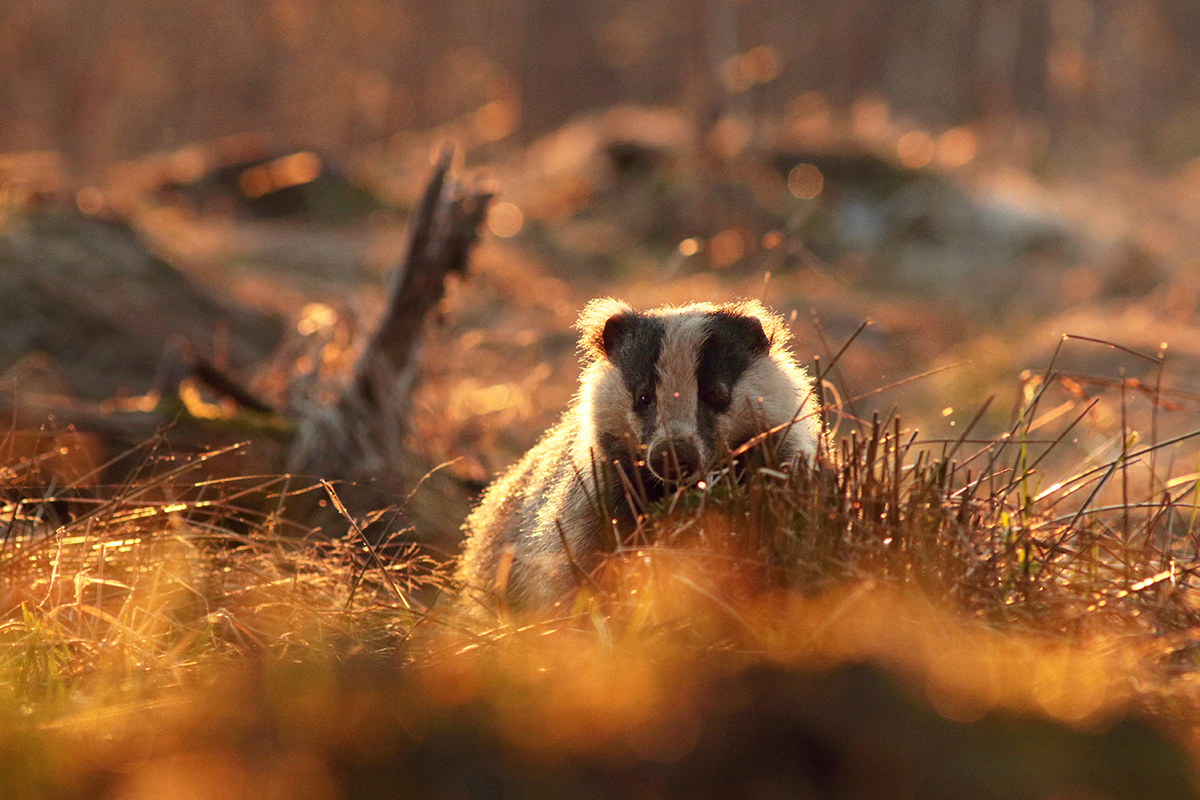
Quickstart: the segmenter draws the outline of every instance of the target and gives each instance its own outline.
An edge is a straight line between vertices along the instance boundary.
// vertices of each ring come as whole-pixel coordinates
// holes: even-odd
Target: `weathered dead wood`
[[[447,275],[464,272],[492,195],[465,186],[451,176],[452,154],[448,149],[437,163],[410,224],[407,252],[394,278],[385,311],[334,402],[300,401],[294,408],[273,408],[178,337],[166,347],[153,385],[146,396],[95,404],[56,393],[39,396],[23,393],[17,380],[9,393],[0,391],[0,417],[11,431],[31,431],[49,443],[62,431],[78,432],[96,447],[92,462],[99,463],[123,452],[139,452],[141,443],[161,439],[170,452],[182,455],[249,441],[243,465],[258,473],[284,469],[293,476],[292,489],[331,480],[345,505],[358,517],[402,502],[430,467],[406,445],[412,390],[418,373],[421,337],[427,319],[444,295]],[[438,532],[454,531],[466,505],[461,492],[441,478],[426,487],[434,514],[454,519],[449,526],[439,519],[432,527]],[[331,531],[344,525],[320,511],[318,492],[306,492],[288,504],[289,516],[300,522],[332,523]],[[196,387],[218,404],[203,408]]]
[[[287,472],[305,476],[353,481],[369,480],[402,483],[401,475],[414,460],[405,443],[412,390],[419,363],[420,338],[427,316],[445,294],[445,278],[452,273],[463,273],[492,195],[465,187],[450,175],[452,152],[448,150],[440,157],[410,226],[407,253],[395,277],[383,318],[364,348],[344,389],[333,404],[299,409],[300,428],[288,457]]]

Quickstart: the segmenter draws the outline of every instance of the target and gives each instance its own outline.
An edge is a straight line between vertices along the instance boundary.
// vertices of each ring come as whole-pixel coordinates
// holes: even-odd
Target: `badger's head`
[[[795,361],[787,346],[790,334],[785,323],[754,300],[721,305],[701,304],[636,311],[621,302],[606,299],[592,302],[579,318],[580,347],[590,362],[583,378],[580,399],[585,420],[594,425],[594,442],[608,458],[630,453],[664,484],[690,484],[711,472],[721,452],[730,452],[769,429],[780,427],[781,450],[788,456],[813,455],[819,434],[816,404],[808,377]]]

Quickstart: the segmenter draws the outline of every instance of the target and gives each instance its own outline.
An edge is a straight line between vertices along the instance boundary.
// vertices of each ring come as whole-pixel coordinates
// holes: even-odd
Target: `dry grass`
[[[745,477],[724,471],[705,490],[680,493],[655,508],[629,546],[607,558],[565,612],[536,620],[466,623],[425,604],[443,582],[443,566],[393,546],[385,556],[363,542],[304,536],[277,511],[293,487],[282,477],[203,480],[204,456],[97,498],[30,496],[15,464],[6,474],[0,577],[0,741],[19,742],[0,759],[0,781],[33,797],[369,797],[442,792],[624,796],[656,785],[661,796],[713,795],[767,775],[744,797],[799,790],[801,796],[866,797],[909,781],[917,797],[1041,797],[1066,790],[1112,797],[1192,797],[1191,769],[1176,750],[1197,754],[1196,629],[1197,476],[1171,474],[1169,454],[1192,464],[1191,435],[1139,443],[1124,424],[1115,448],[1094,451],[1063,471],[1064,449],[1104,406],[1124,420],[1160,414],[1161,394],[1117,385],[1063,413],[1057,394],[1073,391],[1053,365],[1030,382],[1010,431],[994,440],[973,439],[970,423],[954,441],[923,441],[897,418],[861,424],[814,468],[787,469],[762,452],[762,468]],[[806,755],[778,751],[778,741],[797,742]]]
[[[437,584],[439,571],[429,559],[393,547],[387,564],[364,542],[310,536],[279,513],[290,482],[280,477],[205,480],[195,476],[206,461],[230,455],[228,450],[191,459],[157,477],[122,488],[112,498],[24,497],[3,504],[4,539],[0,552],[0,599],[4,614],[0,630],[0,674],[10,700],[39,719],[51,719],[99,704],[141,701],[195,682],[215,668],[267,655],[284,659],[389,651],[411,630],[420,608],[411,597],[419,587]],[[68,506],[70,521],[55,526],[47,521],[57,506]],[[334,486],[314,488],[336,498]]]

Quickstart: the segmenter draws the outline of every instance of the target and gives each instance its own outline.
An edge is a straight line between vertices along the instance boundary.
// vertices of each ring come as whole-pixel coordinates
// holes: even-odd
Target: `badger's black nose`
[[[695,445],[685,440],[668,440],[655,445],[650,451],[648,461],[651,471],[663,481],[675,483],[684,483],[698,478],[700,469],[700,455]]]

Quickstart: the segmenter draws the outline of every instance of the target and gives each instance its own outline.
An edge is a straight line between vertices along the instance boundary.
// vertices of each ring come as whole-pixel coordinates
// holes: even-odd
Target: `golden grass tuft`
[[[37,497],[13,480],[0,520],[0,784],[26,787],[17,797],[342,797],[554,794],[622,797],[653,789],[657,796],[882,796],[903,784],[913,797],[1192,797],[1200,744],[1196,476],[1169,475],[1167,452],[1191,464],[1190,433],[1141,444],[1123,422],[1134,415],[1122,393],[1117,447],[1087,453],[1071,471],[1072,437],[1108,397],[1081,399],[1074,414],[1040,412],[1039,404],[1061,385],[1050,373],[1021,402],[1007,433],[993,437],[925,441],[895,418],[864,423],[818,464],[790,468],[762,448],[755,471],[731,466],[702,491],[679,492],[651,510],[634,536],[599,565],[568,605],[536,619],[465,620],[425,603],[444,586],[445,565],[397,544],[378,551],[360,539],[329,540],[297,529],[279,512],[292,486],[282,477],[201,480],[190,462],[101,498]],[[337,509],[337,486],[315,487]]]
[[[0,544],[0,699],[6,699],[40,719],[53,719],[80,709],[152,699],[169,690],[194,684],[225,665],[264,657],[288,659],[337,656],[357,652],[389,653],[412,629],[422,608],[409,595],[441,581],[438,565],[409,546],[391,549],[395,560],[383,565],[365,542],[325,537],[299,528],[280,514],[289,481],[280,477],[188,481],[206,458],[202,456],[145,483],[124,487],[111,498],[25,497],[3,503],[0,520],[7,534]],[[67,523],[50,524],[56,506],[69,506]]]

